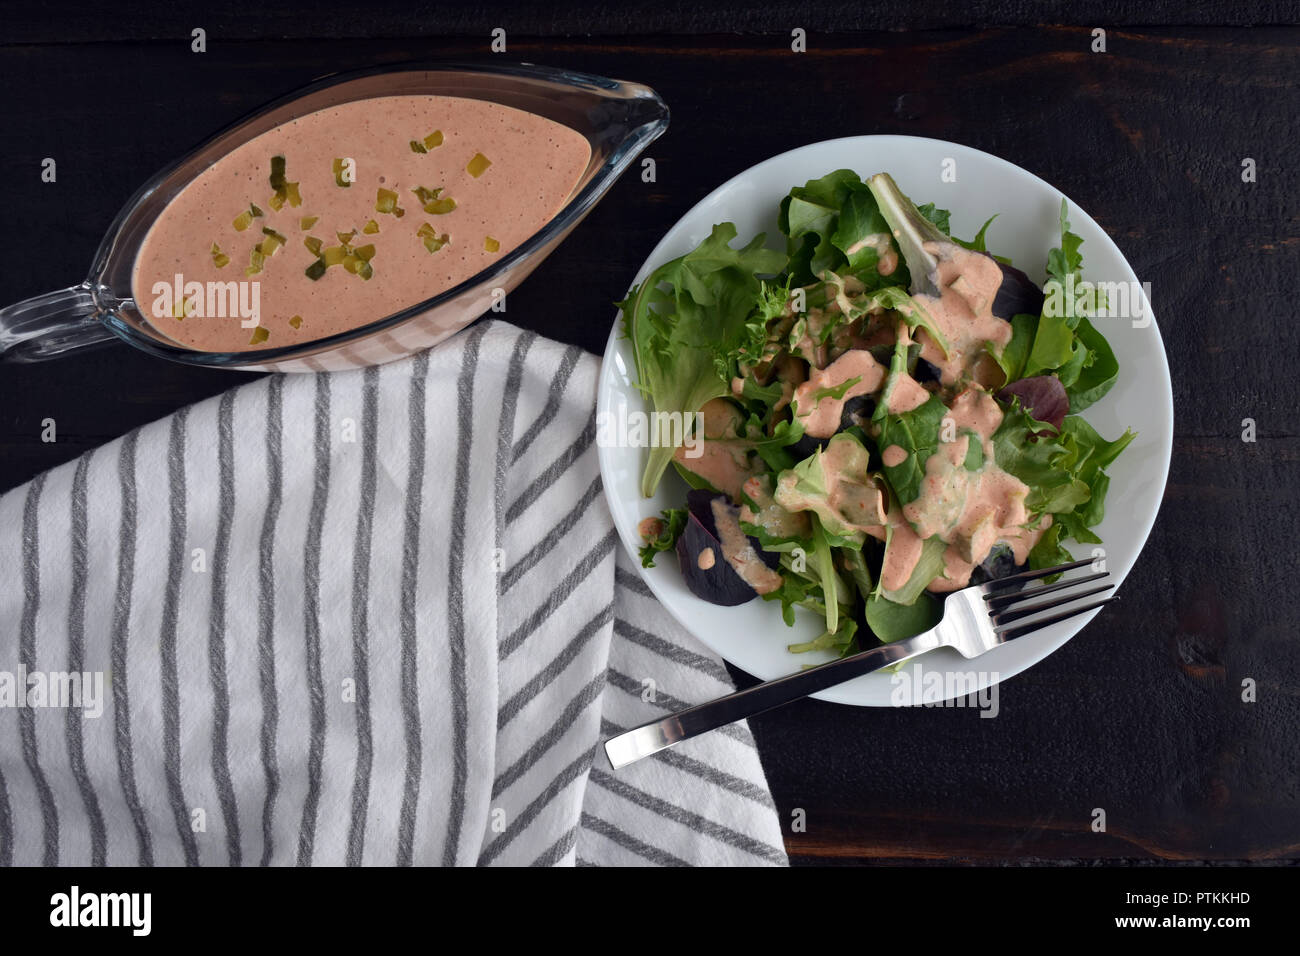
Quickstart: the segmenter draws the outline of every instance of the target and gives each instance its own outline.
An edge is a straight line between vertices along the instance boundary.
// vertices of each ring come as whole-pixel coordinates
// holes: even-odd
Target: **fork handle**
[[[605,750],[613,768],[617,769],[691,738],[733,722],[751,717],[941,646],[944,642],[932,631],[906,640],[880,646],[736,692],[686,709],[615,736],[605,742]]]

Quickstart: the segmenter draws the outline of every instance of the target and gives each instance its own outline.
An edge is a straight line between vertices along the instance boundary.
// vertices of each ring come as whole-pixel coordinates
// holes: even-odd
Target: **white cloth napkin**
[[[737,724],[615,773],[598,745],[608,734],[732,689],[725,667],[666,616],[624,556],[601,493],[594,437],[595,358],[499,322],[484,321],[428,353],[362,372],[260,378],[132,433],[0,497],[0,865],[455,864],[784,864],[781,829],[747,725]],[[95,673],[103,676],[102,715],[94,716]],[[80,694],[61,675],[88,673]]]

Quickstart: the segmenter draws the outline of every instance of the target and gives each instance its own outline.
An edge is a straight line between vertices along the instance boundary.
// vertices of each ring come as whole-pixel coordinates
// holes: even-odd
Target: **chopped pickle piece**
[[[283,235],[268,227],[263,227],[262,231],[265,237],[258,245],[258,247],[264,256],[268,257],[274,254],[279,248],[287,243],[287,239]]]
[[[233,221],[234,228],[238,231],[245,231],[251,224],[254,217],[250,211],[246,210],[238,215]]]
[[[439,130],[435,130],[423,139],[423,144],[426,148],[426,150],[430,150],[443,144],[443,133]]]
[[[249,211],[253,217],[263,217],[264,215],[263,211],[258,207],[254,204],[250,204]]]
[[[298,182],[287,182],[285,192],[290,206],[295,208],[300,206],[302,201]]]
[[[378,233],[380,231],[378,223],[373,219],[367,222],[363,227],[362,232],[369,235]]]
[[[217,243],[213,242],[210,250],[214,265],[218,268],[223,268],[229,264],[230,260],[229,256],[223,253],[220,249]]]
[[[369,280],[373,275],[373,268],[370,262],[363,261],[357,271],[357,276],[358,274],[362,280]]]
[[[336,232],[336,235],[340,243],[346,247],[357,234],[357,229],[352,229],[349,233]]]
[[[305,231],[310,228],[319,220],[319,216],[305,216],[300,219],[300,229]]]
[[[269,330],[259,325],[253,331],[249,344],[254,345],[267,341],[269,338]]]
[[[273,211],[278,211],[284,206],[285,200],[284,194],[277,192],[270,197],[268,204]]]
[[[421,154],[427,153],[427,149],[422,142],[415,140],[411,140],[409,144],[412,151]]]
[[[276,155],[271,158],[271,170],[269,181],[272,189],[277,193],[281,193],[285,190],[286,182],[286,158],[282,155]]]
[[[377,192],[377,197],[375,206],[375,210],[380,213],[389,214],[394,214],[400,217],[404,213],[397,205],[398,196],[396,192],[380,187]]]
[[[486,251],[493,253],[499,252],[500,247],[500,242],[491,236],[486,236],[484,242],[484,247]]]
[[[431,254],[435,253],[449,242],[449,236],[445,233],[439,236],[430,224],[424,223],[416,233],[421,237],[426,250]]]
[[[328,247],[323,250],[322,258],[327,266],[333,266],[341,264],[349,253],[341,246]]]
[[[179,321],[193,314],[196,308],[195,299],[184,298],[173,304],[172,311],[172,316]]]
[[[265,260],[265,256],[261,250],[260,243],[250,252],[250,263],[245,272],[246,275],[254,275],[262,272]]]
[[[478,178],[490,167],[491,163],[482,153],[476,153],[466,166],[466,170],[471,176]]]
[[[351,274],[356,274],[359,267],[364,261],[358,256],[354,254],[347,254],[343,260],[342,264],[345,271]]]
[[[304,239],[303,245],[314,255],[319,256],[324,243],[319,237],[309,236]]]
[[[326,264],[322,258],[319,258],[305,269],[305,273],[307,277],[315,281],[322,277],[326,271]]]
[[[296,329],[300,328],[303,320],[300,315],[295,315],[288,320],[288,324],[292,327]]]
[[[345,174],[347,170],[344,158],[334,158],[332,167],[336,185],[345,188],[350,187],[351,181]]]
[[[375,246],[371,243],[352,250],[356,256],[365,261],[372,259],[375,253]]]
[[[431,190],[421,186],[413,188],[424,210],[432,214],[445,214],[456,208],[456,200],[449,198],[439,198],[445,187],[439,187]]]

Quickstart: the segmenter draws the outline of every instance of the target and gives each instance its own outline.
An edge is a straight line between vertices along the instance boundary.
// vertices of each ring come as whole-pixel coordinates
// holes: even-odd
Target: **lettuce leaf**
[[[938,450],[941,424],[949,410],[940,397],[933,395],[924,403],[911,411],[899,414],[888,412],[889,397],[898,379],[906,375],[907,347],[901,340],[895,348],[889,374],[873,415],[873,422],[879,429],[877,444],[880,451],[896,444],[909,454],[899,465],[883,465],[883,474],[898,503],[907,504],[919,498],[927,460]]]
[[[1018,377],[1028,377],[1049,372],[1055,373],[1065,388],[1073,411],[1081,411],[1097,401],[1113,386],[1118,374],[1118,362],[1104,337],[1085,317],[1096,313],[1099,303],[1095,290],[1082,296],[1072,290],[1081,288],[1082,272],[1081,237],[1070,231],[1066,202],[1062,200],[1060,218],[1061,244],[1049,251],[1044,304],[1025,363]]]
[[[1000,468],[1016,476],[1030,488],[1025,504],[1030,511],[1054,514],[1053,524],[1044,534],[1031,553],[1031,566],[1044,567],[1063,562],[1050,559],[1067,553],[1059,544],[1066,537],[1084,543],[1100,543],[1100,539],[1089,530],[1101,522],[1110,479],[1105,470],[1137,435],[1129,429],[1114,441],[1103,439],[1085,419],[1076,415],[1066,416],[1059,433],[1049,424],[1033,419],[1014,398],[993,438],[995,460]]]
[[[1082,411],[1101,399],[1114,385],[1118,377],[1118,363],[1113,351],[1104,336],[1094,328],[1087,318],[1081,317],[1075,331],[1076,341],[1090,354],[1090,360],[1081,368],[1077,377],[1070,383],[1065,383],[1071,410],[1075,412]]]
[[[901,256],[895,269],[888,276],[881,276],[877,268],[881,251],[876,244],[862,241],[876,235],[888,236],[891,230],[869,188],[853,170],[840,169],[791,189],[781,203],[778,224],[787,241],[790,275],[797,285],[808,285],[829,272],[855,275],[869,290],[884,286],[910,287],[910,276]],[[948,236],[950,213],[931,203],[918,207],[921,214]],[[977,240],[983,243],[983,228]]]
[[[824,449],[818,448],[813,455],[778,475],[774,497],[777,504],[791,512],[809,512],[817,517],[816,525],[835,547],[861,548],[865,536],[850,516],[836,509],[829,498],[832,484],[856,484],[862,487],[863,496],[870,497],[875,487],[866,485],[869,452],[857,437],[848,433],[839,433],[832,437]],[[839,474],[829,475],[826,453],[833,451],[846,457]]]
[[[805,653],[810,651],[821,650],[833,651],[840,657],[846,656],[853,651],[857,627],[857,622],[851,618],[846,618],[841,624],[837,631],[827,630],[812,641],[787,645],[787,650],[793,653]]]
[[[882,582],[877,585],[875,596],[884,598],[898,605],[909,606],[917,601],[930,583],[944,572],[947,544],[936,535],[923,540],[922,552],[907,581],[897,589],[891,590],[885,589]],[[893,542],[894,531],[892,527],[888,530],[885,553],[886,557]]]
[[[642,495],[652,496],[673,454],[668,418],[663,413],[680,413],[687,428],[706,401],[731,393],[727,371],[755,334],[750,320],[760,302],[764,289],[760,276],[778,273],[785,267],[786,256],[763,247],[763,234],[738,250],[729,245],[737,233],[733,223],[721,223],[695,250],[656,269],[642,285],[634,287],[621,303],[624,333],[633,346],[639,388],[651,401],[655,414],[653,427],[657,431],[642,480]]]

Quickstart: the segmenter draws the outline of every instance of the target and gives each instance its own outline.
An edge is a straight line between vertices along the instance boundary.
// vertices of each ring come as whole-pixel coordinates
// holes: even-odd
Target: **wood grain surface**
[[[222,125],[324,73],[415,58],[488,58],[486,29],[507,27],[510,58],[634,79],[655,87],[672,106],[672,129],[652,147],[658,182],[625,177],[576,233],[510,298],[508,320],[598,353],[629,279],[664,231],[714,186],[760,160],[800,144],[853,133],[906,133],[944,138],[1004,156],[1059,187],[1097,218],[1151,287],[1173,374],[1176,417],[1173,462],[1160,519],[1118,602],[1051,658],[1002,685],[997,719],[953,708],[864,710],[806,701],[752,722],[796,863],[1295,861],[1300,854],[1300,645],[1297,639],[1297,383],[1300,211],[1296,180],[1300,32],[1285,6],[1215,3],[1178,16],[1129,4],[1077,4],[1068,17],[1020,3],[969,5],[956,17],[930,1],[870,20],[868,6],[819,3],[786,17],[745,8],[655,4],[581,21],[569,12],[469,14],[381,3],[359,37],[289,3],[263,23],[124,4],[8,23],[0,51],[4,149],[0,156],[0,204],[10,240],[0,275],[0,303],[78,282],[115,211],[146,177]],[[0,491],[189,403],[229,388],[241,374],[182,368],[115,345],[48,364],[0,366]],[[189,28],[208,20],[208,53],[190,53]],[[790,52],[790,26],[810,30],[807,53]],[[58,158],[58,183],[40,183],[40,159]],[[1090,52],[1093,26],[1107,28],[1107,53]],[[1257,182],[1241,182],[1242,159],[1256,160]],[[41,442],[41,422],[56,420],[58,442]],[[1107,832],[1091,831],[1093,808],[1106,809]],[[1256,421],[1258,441],[1241,441],[1244,418]],[[1258,685],[1257,702],[1241,701],[1245,678]]]

